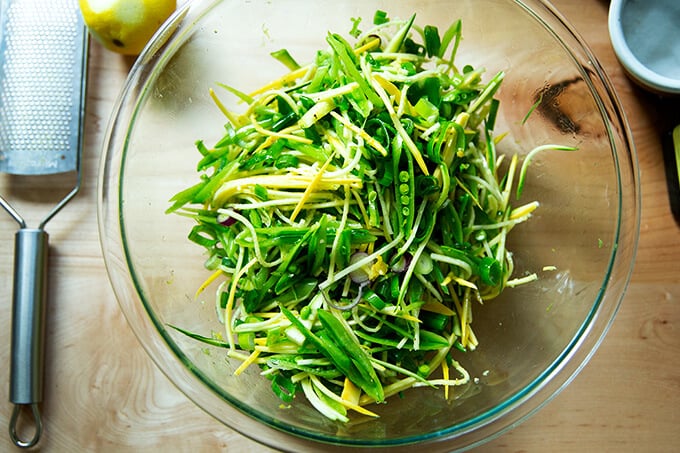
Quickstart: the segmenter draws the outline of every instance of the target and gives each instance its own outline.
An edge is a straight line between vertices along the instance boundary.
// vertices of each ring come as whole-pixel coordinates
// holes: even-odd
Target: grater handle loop
[[[35,423],[35,437],[29,442],[19,441],[16,445],[22,447],[35,444],[40,436],[41,424],[37,404],[42,401],[43,391],[45,314],[47,290],[48,233],[40,228],[22,228],[17,231],[15,238],[14,290],[13,296],[10,376],[10,401],[16,405],[10,425],[10,435],[16,440],[16,425],[20,406],[30,406]]]
[[[37,403],[27,405],[15,405],[12,414],[10,422],[9,432],[11,440],[17,447],[24,448],[30,448],[37,444],[42,433],[42,422],[40,412],[39,412]],[[25,440],[18,435],[17,430],[19,417],[24,407],[30,408],[33,419],[34,427],[34,432],[32,438]]]

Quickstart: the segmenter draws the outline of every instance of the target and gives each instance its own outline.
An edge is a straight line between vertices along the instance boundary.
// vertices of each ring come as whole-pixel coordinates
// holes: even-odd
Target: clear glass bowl
[[[166,24],[132,69],[110,123],[100,171],[99,222],[103,251],[113,288],[130,325],[153,360],[180,390],[218,420],[247,436],[275,448],[297,451],[336,448],[361,445],[402,447],[428,443],[432,451],[458,449],[480,444],[526,419],[567,385],[588,360],[608,330],[622,299],[632,269],[639,230],[640,202],[636,158],[621,106],[601,66],[571,27],[549,6],[537,0],[518,1],[504,0],[314,1],[225,0],[190,2]],[[203,304],[192,297],[205,276],[203,251],[186,239],[192,221],[164,214],[171,196],[195,181],[196,139],[212,143],[222,136],[224,119],[207,92],[219,81],[248,91],[286,72],[268,53],[286,46],[300,62],[324,46],[327,31],[347,33],[355,16],[370,22],[376,9],[387,10],[391,16],[407,17],[416,11],[419,23],[444,27],[461,17],[464,34],[457,61],[487,68],[487,75],[502,69],[508,74],[498,95],[501,105],[496,131],[507,130],[509,135],[500,145],[500,152],[523,154],[538,144],[555,143],[579,146],[578,153],[544,153],[533,161],[524,196],[542,203],[532,219],[513,231],[511,247],[517,264],[516,275],[538,271],[539,281],[503,292],[502,297],[475,308],[475,331],[481,343],[477,350],[458,357],[475,380],[446,401],[441,390],[416,389],[379,407],[381,418],[338,424],[319,416],[303,401],[286,410],[256,370],[237,377],[223,349],[211,349],[168,328],[169,323],[200,333],[221,329],[209,296]],[[543,100],[525,123],[523,119],[539,97]],[[555,266],[556,271],[543,271],[543,266]]]

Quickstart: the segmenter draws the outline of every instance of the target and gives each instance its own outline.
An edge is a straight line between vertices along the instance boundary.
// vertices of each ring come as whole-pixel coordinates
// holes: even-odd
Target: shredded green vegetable
[[[176,328],[197,340],[226,349],[229,356],[243,361],[236,374],[253,365],[272,381],[272,390],[287,403],[301,392],[320,413],[333,420],[349,421],[348,410],[378,417],[364,406],[417,386],[442,387],[448,398],[450,388],[468,383],[470,376],[454,357],[479,345],[472,327],[472,306],[497,296],[506,288],[532,279],[512,279],[513,259],[506,247],[507,234],[539,207],[536,201],[513,208],[511,196],[519,159],[496,154],[495,118],[500,104],[494,97],[504,78],[502,71],[483,81],[484,69],[454,64],[462,33],[459,20],[441,34],[435,26],[418,27],[414,16],[404,20],[391,18],[380,10],[366,31],[359,30],[360,19],[351,19],[353,43],[333,32],[326,36],[327,45],[310,64],[300,66],[285,49],[272,54],[292,71],[251,94],[221,85],[244,104],[244,112],[228,111],[212,90],[211,94],[227,119],[225,136],[211,148],[198,141],[200,182],[173,196],[169,210],[197,221],[188,238],[208,251],[207,268],[215,272],[197,291],[219,281],[216,304],[225,334],[207,337]],[[527,159],[520,172],[517,196],[524,185]],[[540,149],[574,149],[549,145]]]

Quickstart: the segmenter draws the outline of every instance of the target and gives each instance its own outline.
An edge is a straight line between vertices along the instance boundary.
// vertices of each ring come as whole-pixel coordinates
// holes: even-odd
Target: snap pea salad
[[[301,66],[286,49],[272,53],[290,72],[249,94],[220,83],[226,96],[235,96],[244,108],[241,113],[228,109],[212,89],[209,93],[226,118],[224,137],[211,147],[198,140],[200,181],[172,197],[168,211],[196,220],[188,238],[207,250],[206,268],[214,273],[197,289],[197,296],[215,283],[217,316],[224,325],[223,332],[191,332],[179,326],[171,327],[202,342],[225,348],[228,357],[242,361],[235,374],[253,366],[271,381],[271,388],[287,405],[302,393],[313,407],[329,419],[347,422],[351,411],[375,417],[379,416],[366,406],[419,386],[441,388],[448,399],[456,386],[467,384],[471,377],[455,358],[476,348],[478,341],[473,329],[473,305],[497,297],[504,289],[536,279],[536,274],[513,278],[513,258],[506,246],[508,233],[530,217],[539,204],[535,200],[516,207],[511,202],[521,195],[528,164],[535,153],[547,149],[574,150],[560,145],[545,145],[530,151],[523,160],[498,154],[495,147],[504,136],[493,134],[499,103],[494,97],[505,76],[501,71],[485,81],[483,69],[456,65],[455,58],[462,37],[460,20],[441,32],[436,26],[417,26],[415,17],[396,19],[379,10],[365,32],[356,18],[347,37],[328,32],[326,48],[318,51],[313,62]]]

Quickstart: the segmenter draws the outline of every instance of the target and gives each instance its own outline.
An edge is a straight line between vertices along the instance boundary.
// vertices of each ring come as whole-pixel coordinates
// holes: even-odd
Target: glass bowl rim
[[[275,418],[254,410],[232,397],[198,370],[171,338],[166,328],[154,313],[140,284],[127,248],[125,236],[125,221],[121,205],[125,171],[125,155],[136,117],[148,97],[148,87],[154,83],[154,76],[144,81],[139,94],[135,92],[139,74],[148,67],[163,65],[183,44],[184,35],[189,34],[204,15],[208,13],[223,0],[211,0],[206,2],[188,3],[181,7],[155,36],[134,65],[114,107],[107,132],[100,164],[98,211],[100,235],[103,251],[110,247],[106,242],[111,240],[103,223],[106,217],[103,213],[106,200],[104,177],[112,157],[111,140],[116,133],[120,133],[119,116],[127,102],[134,100],[132,115],[124,125],[126,132],[120,163],[120,175],[116,182],[119,218],[118,231],[127,271],[145,312],[155,328],[155,332],[145,332],[135,328],[125,304],[117,297],[119,304],[140,342],[155,363],[185,395],[217,419],[231,427],[225,420],[204,407],[194,393],[178,383],[155,355],[158,351],[154,350],[143,337],[147,334],[159,334],[166,346],[190,372],[221,399],[247,416],[276,430],[312,441],[350,446],[400,446],[423,442],[443,440],[461,436],[497,421],[524,404],[562,372],[566,363],[576,355],[592,329],[594,319],[600,315],[603,301],[614,266],[618,263],[618,247],[613,247],[598,295],[577,331],[559,356],[528,384],[503,401],[474,417],[446,428],[424,434],[372,442],[325,436],[277,422]],[[607,319],[590,350],[577,366],[546,399],[520,416],[518,421],[500,429],[483,441],[494,438],[529,417],[553,398],[572,380],[593,354],[608,331],[623,298],[633,267],[639,234],[640,212],[639,179],[635,151],[625,116],[610,81],[584,41],[551,5],[543,0],[533,1],[544,8],[543,14],[549,14],[564,28],[560,31],[580,45],[580,51],[590,56],[595,68],[595,78],[604,85],[604,93],[618,115],[616,119],[624,125],[620,136],[631,158],[630,166],[634,182],[635,212],[632,219],[635,238],[625,281]],[[615,164],[618,195],[618,211],[614,243],[619,244],[623,217],[622,202],[626,190],[621,181],[622,166],[618,156],[626,150],[617,150],[611,139],[613,132],[609,130]],[[531,0],[510,0],[542,23],[573,57],[572,51],[541,15],[527,5]],[[586,80],[589,72],[574,58],[575,63]],[[601,94],[589,85],[591,95],[600,98]],[[109,274],[115,271],[104,254]],[[195,17],[190,14],[200,4]],[[186,26],[183,21],[188,18],[192,19]],[[598,103],[602,115],[602,98]],[[251,438],[251,433],[238,431]],[[182,31],[178,37],[175,33],[178,29]]]

